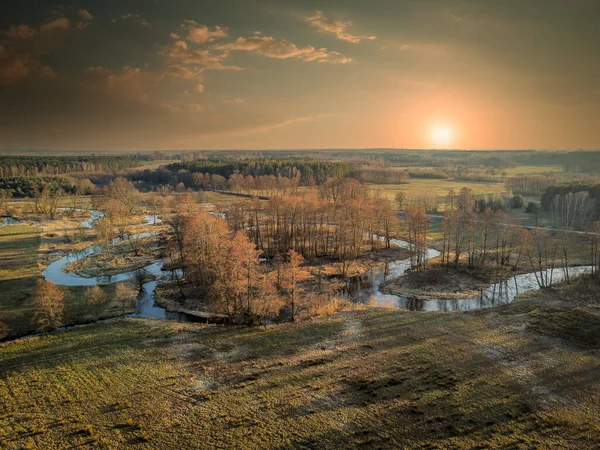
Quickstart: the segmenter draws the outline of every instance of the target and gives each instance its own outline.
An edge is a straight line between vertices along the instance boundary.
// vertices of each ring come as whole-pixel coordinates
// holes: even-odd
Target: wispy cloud
[[[31,28],[27,25],[24,24],[16,26],[10,26],[6,33],[7,36],[11,38],[19,38],[26,39],[30,38],[34,36],[36,32]]]
[[[39,27],[32,27],[26,24],[16,25],[11,25],[5,33],[8,38],[15,39],[30,39],[39,34],[47,35],[62,32],[66,30],[75,29],[81,30],[88,27],[92,22],[95,17],[88,10],[73,7],[66,9],[59,5],[52,13]],[[65,15],[69,13],[70,19]]]
[[[242,98],[236,97],[232,99],[228,99],[224,100],[224,103],[227,104],[242,104],[246,101]]]
[[[199,25],[195,20],[185,20],[184,23],[180,27],[182,30],[181,35],[184,35],[188,41],[199,44],[216,41],[215,39],[227,37],[228,36],[227,29],[217,26],[211,29],[205,25]],[[171,37],[178,38],[180,35],[173,33]]]
[[[193,49],[188,46],[187,42],[180,40],[170,43],[161,50],[162,54],[171,60],[190,65],[198,65],[204,70],[239,70],[242,68],[235,66],[229,66],[223,64],[229,55],[227,52],[215,52],[205,49]]]
[[[111,19],[112,23],[117,23],[123,21],[131,21],[139,24],[145,26],[149,26],[150,24],[149,22],[138,14],[136,14],[128,13]]]
[[[325,48],[317,49],[311,46],[307,46],[300,48],[286,39],[278,40],[272,37],[253,36],[248,38],[240,37],[235,41],[226,44],[222,44],[214,47],[215,49],[228,52],[231,51],[244,51],[256,53],[268,58],[285,59],[293,58],[309,62],[314,61],[345,64],[351,62],[351,59],[338,52],[333,51],[329,51]]]
[[[68,18],[64,17],[58,17],[48,21],[40,26],[40,32],[45,33],[52,32],[56,30],[66,30],[70,28],[71,24]]]
[[[88,10],[84,9],[79,9],[77,14],[78,14],[79,18],[80,16],[83,20],[88,21],[92,21],[95,17],[95,16],[91,14]]]
[[[347,22],[327,18],[322,11],[317,10],[313,15],[301,17],[305,22],[323,32],[335,34],[338,39],[353,43],[358,43],[362,40],[372,40],[376,39],[376,36],[368,35],[353,35],[347,29],[352,26],[352,22],[346,21]]]
[[[25,53],[18,53],[17,51],[6,48],[4,45],[0,44],[0,85],[6,85],[11,84],[20,80],[32,77],[45,78],[54,78],[55,74],[51,67],[43,64],[38,60]]]
[[[186,67],[182,65],[175,64],[168,67],[167,72],[171,77],[177,78],[185,80],[202,80],[203,78],[202,70],[200,69]]]

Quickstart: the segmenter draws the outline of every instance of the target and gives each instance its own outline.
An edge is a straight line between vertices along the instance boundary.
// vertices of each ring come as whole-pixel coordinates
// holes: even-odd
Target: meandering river
[[[134,278],[141,271],[155,279],[143,284],[136,301],[136,312],[130,316],[149,318],[186,321],[194,319],[182,313],[171,313],[160,307],[155,305],[154,300],[155,289],[160,283],[170,280],[174,274],[170,271],[164,271],[162,260],[156,260],[140,269],[112,275],[93,277],[84,277],[72,272],[65,271],[66,266],[72,262],[80,260],[102,251],[102,246],[94,245],[81,251],[71,253],[51,263],[43,272],[44,277],[58,285],[69,286],[93,286],[99,284],[122,282]],[[92,228],[95,222],[105,216],[101,211],[90,210],[90,218],[82,222],[81,226],[85,228]],[[161,223],[161,219],[152,215],[146,215],[144,223],[146,225]],[[131,236],[126,239],[137,239],[151,237],[158,233],[140,233]],[[122,238],[114,238],[110,244],[121,242]]]
[[[387,264],[383,267],[373,269],[360,276],[353,277],[347,282],[346,295],[353,300],[360,303],[367,303],[371,302],[379,306],[400,308],[415,311],[431,311],[435,312],[456,311],[463,311],[493,307],[510,303],[519,295],[523,293],[540,289],[535,273],[530,273],[515,275],[505,281],[493,284],[475,297],[466,299],[435,299],[421,300],[383,293],[379,290],[382,283],[386,281],[403,275],[411,268],[410,259],[395,261]],[[566,276],[564,269],[549,269],[543,272],[543,278],[552,280],[554,284],[565,280]],[[569,277],[572,279],[582,275],[591,273],[592,266],[568,267]],[[426,259],[438,257],[440,252],[433,249],[426,249]],[[392,240],[391,244],[404,248],[411,248],[406,241]]]
[[[411,267],[409,258],[388,263],[383,267],[373,269],[360,276],[350,278],[347,284],[346,295],[354,301],[361,303],[373,302],[378,306],[393,307],[418,311],[463,311],[491,307],[511,303],[521,293],[539,289],[535,273],[516,275],[505,281],[493,284],[477,296],[469,299],[449,300],[439,299],[417,300],[384,293],[378,290],[384,281],[404,275]],[[88,286],[125,281],[136,276],[137,270],[118,274],[96,277],[83,277],[73,273],[65,272],[66,266],[70,263],[87,257],[101,251],[103,247],[95,245],[87,248],[82,251],[69,254],[50,264],[43,273],[46,279],[52,281],[58,285],[73,286]],[[156,260],[142,269],[155,279],[144,284],[137,298],[136,312],[131,316],[188,321],[193,319],[181,313],[171,313],[154,304],[155,289],[161,283],[172,279],[172,272],[163,270],[162,261]],[[574,278],[591,272],[591,266],[569,267],[569,277]],[[89,219],[83,222],[82,227],[91,228],[96,221],[104,216],[100,211],[91,210]],[[565,280],[564,269],[555,269],[547,272],[556,283]],[[426,249],[426,259],[436,258],[440,253],[434,249]],[[410,248],[409,243],[399,240],[391,240],[392,245],[404,248]],[[145,224],[159,223],[160,219],[155,216],[145,216]],[[151,236],[155,233],[140,233],[129,238],[135,239]],[[121,238],[115,238],[112,243],[120,242]]]

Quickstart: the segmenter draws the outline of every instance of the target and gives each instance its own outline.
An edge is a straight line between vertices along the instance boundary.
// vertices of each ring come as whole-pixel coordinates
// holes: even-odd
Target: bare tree
[[[100,316],[105,305],[107,300],[106,296],[101,287],[97,285],[93,285],[95,286],[88,288],[86,294],[87,298],[87,302],[90,307],[92,311],[94,321],[95,320],[99,320]]]
[[[125,315],[127,310],[133,305],[137,295],[135,291],[125,284],[121,283],[116,285],[115,292],[115,298],[120,304],[122,308],[122,314]]]
[[[553,282],[553,274],[556,262],[556,258],[558,247],[555,243],[551,243],[548,232],[537,228],[529,231],[531,243],[528,253],[530,264],[537,282],[540,288],[547,288],[552,286]]]
[[[52,282],[39,279],[32,293],[32,308],[33,312],[32,323],[35,325],[38,332],[44,332],[54,330],[60,327],[63,323],[64,309],[64,295],[61,289]]]
[[[298,296],[301,294],[302,290],[297,284],[307,278],[307,273],[300,267],[304,261],[304,258],[299,254],[292,250],[288,254],[288,261],[284,267],[282,279],[282,288],[286,290],[290,302],[291,312],[291,320],[294,322],[297,311],[297,306]]]

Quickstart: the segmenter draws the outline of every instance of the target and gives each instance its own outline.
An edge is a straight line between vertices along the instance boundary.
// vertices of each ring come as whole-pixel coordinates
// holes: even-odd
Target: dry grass
[[[504,169],[501,170],[506,172],[507,176],[528,175],[542,174],[549,173],[563,173],[563,168],[559,166],[518,166]]]
[[[33,290],[36,281],[42,274],[37,262],[38,250],[41,241],[39,228],[29,225],[23,225],[19,224],[0,228],[0,317],[7,324],[11,332],[14,328],[26,329],[22,324],[29,321],[30,313],[26,306],[28,302],[30,292]]]
[[[530,323],[548,316],[542,299],[530,298],[499,309],[465,314],[427,314],[388,310],[368,310],[348,312],[310,322],[266,328],[226,328],[129,319],[94,325],[61,334],[0,345],[0,398],[3,414],[0,418],[0,439],[8,449],[31,443],[39,448],[59,448],[70,446],[121,448],[135,443],[141,448],[402,448],[595,448],[600,438],[600,382],[597,376],[600,367],[597,350],[577,345],[547,325],[542,331]]]
[[[493,183],[470,182],[449,180],[429,179],[410,179],[407,184],[393,184],[387,185],[367,184],[372,190],[376,190],[380,189],[384,195],[393,201],[398,192],[402,192],[409,196],[412,195],[429,194],[435,194],[441,197],[446,196],[451,188],[457,193],[464,187],[472,189],[475,194],[492,194],[505,192],[505,184],[501,181]]]

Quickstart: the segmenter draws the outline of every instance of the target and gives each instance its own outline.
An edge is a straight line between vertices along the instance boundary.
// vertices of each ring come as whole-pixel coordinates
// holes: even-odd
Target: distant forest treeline
[[[51,193],[54,193],[61,190],[67,193],[73,193],[75,188],[73,183],[68,179],[61,177],[4,177],[0,179],[0,191],[6,190],[14,197],[32,197],[44,188],[48,188]]]
[[[351,176],[356,173],[356,168],[346,163],[325,161],[317,161],[295,158],[288,158],[277,160],[266,158],[243,159],[223,158],[210,158],[190,161],[173,163],[155,170],[143,170],[132,175],[133,181],[143,181],[149,183],[167,183],[175,178],[187,185],[186,180],[191,180],[192,176],[186,176],[200,173],[214,176],[217,175],[227,179],[236,174],[255,177],[270,176],[299,179],[302,184],[321,184],[330,178],[342,178]]]
[[[382,160],[393,166],[406,167],[437,167],[442,168],[452,166],[479,166],[489,169],[504,169],[521,165],[542,166],[556,166],[561,167],[566,171],[572,171],[591,172],[600,170],[600,152],[596,151],[537,151],[533,150],[513,151],[475,151],[453,150],[397,150],[381,149],[379,150],[362,150],[350,151],[340,150],[327,153],[329,157],[342,159],[361,160]]]
[[[547,210],[551,207],[552,203],[556,196],[564,196],[568,194],[574,194],[582,192],[587,192],[590,198],[598,202],[600,199],[600,184],[590,185],[592,184],[574,183],[570,183],[566,184],[561,184],[548,186],[541,197],[541,204],[543,208]]]
[[[54,175],[78,172],[112,172],[121,170],[136,166],[138,163],[138,157],[131,155],[118,155],[110,156],[102,155],[98,156],[94,155],[80,156],[20,156],[0,156],[0,177],[8,177]]]

